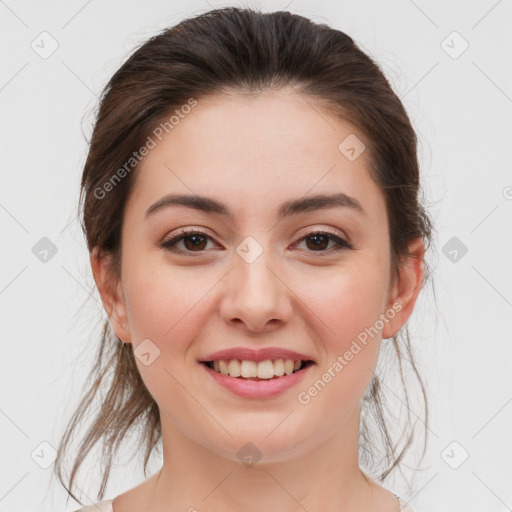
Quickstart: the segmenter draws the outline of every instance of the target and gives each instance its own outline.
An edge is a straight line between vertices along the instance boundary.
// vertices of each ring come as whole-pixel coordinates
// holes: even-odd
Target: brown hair
[[[107,190],[105,185],[120,169],[145,142],[155,126],[192,98],[199,99],[225,92],[255,92],[290,87],[320,102],[333,113],[356,126],[364,137],[370,157],[369,173],[384,193],[388,215],[393,279],[397,276],[402,258],[409,257],[408,242],[421,237],[427,248],[431,242],[433,226],[420,198],[419,164],[417,158],[417,138],[404,107],[377,64],[355,44],[352,38],[341,31],[289,12],[262,13],[248,8],[229,7],[215,10],[187,19],[151,38],[139,47],[116,72],[103,90],[81,182],[79,213],[83,213],[82,224],[89,250],[112,255],[111,277],[114,284],[121,274],[121,230],[124,208],[134,183],[136,165],[108,189],[108,200],[102,200],[97,190]],[[132,345],[120,342],[105,320],[96,362],[89,375],[90,386],[70,420],[59,446],[54,471],[70,495],[77,472],[90,450],[102,440],[103,481],[97,497],[103,498],[113,460],[126,434],[140,426],[139,446],[145,445],[144,474],[150,455],[162,436],[158,407],[142,381],[135,362]],[[409,363],[420,386],[423,399],[425,423],[425,453],[427,437],[428,403],[424,385],[415,363],[406,325],[391,341],[407,403],[407,423],[398,436],[405,444],[399,451],[391,438],[385,416],[387,404],[377,372],[363,397],[360,436],[360,459],[375,468],[376,434],[382,437],[385,454],[380,460],[386,467],[378,477],[381,482],[398,466],[413,440],[414,429],[410,429],[409,399],[402,370],[403,361]],[[99,411],[81,441],[68,482],[63,479],[63,461],[73,434],[83,420],[99,390],[104,388]],[[424,284],[431,274],[425,264]],[[371,418],[378,424],[374,432],[370,428]]]

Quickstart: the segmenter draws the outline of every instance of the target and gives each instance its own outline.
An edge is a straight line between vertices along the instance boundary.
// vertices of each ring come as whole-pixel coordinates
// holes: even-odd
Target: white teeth
[[[286,359],[284,363],[284,370],[287,376],[293,373],[294,363],[294,361],[290,359]]]
[[[284,360],[282,359],[277,359],[274,363],[274,374],[277,376],[283,376],[284,374]]]
[[[241,375],[241,371],[240,364],[238,360],[232,359],[234,360],[229,361],[228,367],[229,375],[233,377],[238,377]]]
[[[263,379],[270,379],[274,377],[274,366],[271,360],[267,360],[258,363],[257,374],[258,378]]]
[[[280,377],[284,375],[289,375],[296,371],[301,367],[302,361],[300,360],[295,361],[291,359],[284,359],[271,360],[269,359],[264,361],[258,362],[246,360],[241,361],[236,359],[226,360],[221,360],[213,361],[213,369],[223,375],[228,375],[232,377],[271,379],[274,377]]]
[[[253,378],[258,376],[257,366],[257,362],[244,360],[241,362],[240,369],[240,376],[241,376],[245,378]]]
[[[221,375],[222,374],[224,375],[228,375],[228,366],[226,361],[224,360],[220,360],[219,362]]]

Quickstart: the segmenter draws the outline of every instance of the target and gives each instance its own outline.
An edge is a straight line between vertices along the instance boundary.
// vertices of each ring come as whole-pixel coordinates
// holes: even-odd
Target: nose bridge
[[[275,272],[269,269],[276,266],[276,261],[273,262],[272,251],[269,246],[268,241],[268,237],[260,236],[258,241],[254,237],[250,236],[244,239],[239,245],[236,250],[235,267],[236,281],[239,285],[237,287],[237,293],[239,297],[245,294],[246,298],[256,302],[261,301],[269,304],[274,300],[279,287]]]
[[[237,248],[232,270],[229,274],[229,284],[223,310],[224,320],[229,322],[242,320],[251,330],[263,329],[270,321],[281,320],[287,320],[291,312],[290,300],[288,296],[288,290],[279,276],[281,266],[267,242],[269,237],[261,236],[258,241],[253,237],[249,236],[241,242]]]

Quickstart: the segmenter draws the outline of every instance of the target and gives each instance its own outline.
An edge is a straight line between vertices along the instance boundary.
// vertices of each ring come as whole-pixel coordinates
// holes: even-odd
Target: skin
[[[366,170],[368,150],[351,162],[337,148],[350,133],[364,139],[354,126],[325,112],[318,103],[289,89],[253,95],[231,94],[204,99],[145,157],[137,171],[136,184],[125,209],[122,232],[122,276],[113,288],[107,285],[108,259],[90,255],[94,277],[117,337],[136,348],[146,338],[159,348],[160,354],[148,367],[136,359],[142,379],[160,408],[163,435],[163,470],[114,500],[114,512],[187,510],[230,511],[287,511],[396,512],[399,507],[393,494],[365,476],[358,465],[358,441],[361,400],[376,367],[382,339],[394,336],[410,317],[422,283],[424,244],[418,238],[409,247],[417,257],[404,261],[399,280],[391,282],[389,232],[384,196]],[[307,354],[317,362],[304,382],[274,398],[257,400],[237,397],[215,383],[196,359],[221,349],[238,346],[254,348],[279,346]],[[351,345],[354,339],[398,302],[402,308],[306,406],[298,402],[297,393],[308,389]],[[280,203],[308,195],[341,191],[359,200],[367,215],[337,207],[298,214],[279,220],[275,214]],[[233,220],[175,205],[144,219],[146,208],[169,192],[204,195],[225,203],[234,213]],[[190,240],[177,243],[186,254],[176,254],[159,246],[183,227],[203,228],[212,239],[203,238],[199,254]],[[325,228],[354,246],[334,253],[335,241],[318,248],[305,236]],[[249,235],[256,239],[264,252],[250,265],[235,250]],[[264,456],[250,469],[239,461],[236,452],[250,440]]]

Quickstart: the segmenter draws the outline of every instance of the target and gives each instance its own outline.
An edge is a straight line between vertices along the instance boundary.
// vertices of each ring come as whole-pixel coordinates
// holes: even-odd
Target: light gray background
[[[219,2],[213,1],[72,1],[20,2],[0,0],[1,65],[0,69],[1,145],[0,223],[2,240],[0,286],[2,330],[0,421],[0,511],[61,511],[78,509],[51,476],[52,451],[77,400],[98,342],[97,320],[103,314],[97,292],[89,293],[93,285],[85,242],[75,216],[80,178],[98,95],[108,79],[141,41],[187,16],[225,5],[261,6],[264,11],[287,9],[344,30],[380,63],[408,111],[420,139],[420,157],[424,187],[438,233],[433,260],[437,303],[427,289],[409,323],[433,404],[429,454],[418,471],[404,469],[414,488],[410,493],[401,477],[384,484],[407,499],[416,511],[503,511],[512,509],[512,340],[512,171],[512,109],[511,32],[512,6],[510,1],[329,1]],[[144,479],[131,465],[116,468],[106,498],[114,497]],[[44,264],[31,250],[45,236],[57,246],[58,252]],[[56,51],[44,60],[30,45],[41,44],[43,30],[59,43]],[[442,251],[454,236],[469,252],[455,262]],[[99,481],[98,466],[89,461],[89,480],[81,483],[93,502],[92,489]],[[455,470],[466,451],[470,457]],[[458,56],[465,39],[470,47]]]

